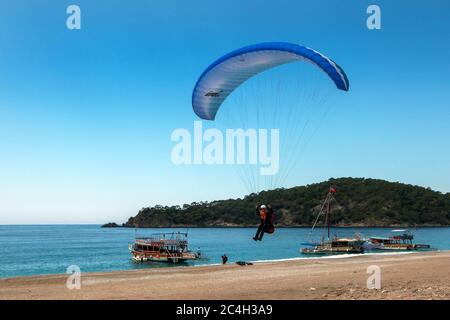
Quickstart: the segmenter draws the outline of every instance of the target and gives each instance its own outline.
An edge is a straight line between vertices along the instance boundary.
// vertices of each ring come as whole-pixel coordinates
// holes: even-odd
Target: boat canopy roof
[[[392,239],[405,240],[411,240],[415,237],[413,235],[409,234],[401,234],[403,235],[398,235],[391,237]]]
[[[185,240],[169,239],[165,239],[157,240],[149,238],[140,238],[135,240],[135,241],[137,244],[146,245],[156,246],[171,245],[180,245],[187,244],[187,241]]]
[[[333,239],[333,242],[352,242],[359,241],[359,239],[347,238],[336,238],[338,239]]]
[[[179,232],[174,232],[170,233],[154,233],[147,237],[135,237],[135,243],[139,245],[156,246],[186,246],[188,243],[187,238],[188,234]]]
[[[391,240],[390,238],[386,237],[370,237],[370,239],[375,240],[386,241]]]

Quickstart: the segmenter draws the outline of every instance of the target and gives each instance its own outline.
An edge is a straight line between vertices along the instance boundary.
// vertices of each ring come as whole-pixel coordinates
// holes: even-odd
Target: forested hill
[[[311,225],[330,187],[333,186],[338,191],[333,195],[339,204],[332,206],[332,222],[339,226],[437,226],[450,225],[450,193],[443,194],[427,188],[382,180],[358,178],[338,178],[315,184],[287,189],[278,189],[249,195],[242,199],[234,199],[186,204],[182,206],[156,206],[141,209],[135,217],[131,217],[123,226],[128,227],[166,227],[195,226],[199,227],[216,226],[254,226],[259,222],[255,212],[255,205],[271,203],[276,211],[276,226],[307,226]]]

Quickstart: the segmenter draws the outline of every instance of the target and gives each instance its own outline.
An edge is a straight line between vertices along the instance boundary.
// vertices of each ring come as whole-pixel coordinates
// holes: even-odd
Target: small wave
[[[299,260],[322,259],[335,259],[348,258],[365,256],[392,255],[413,254],[419,252],[409,251],[407,252],[378,252],[380,253],[373,252],[361,254],[340,254],[325,256],[316,256],[304,257],[282,258],[278,259],[258,260],[252,261],[250,262],[257,263],[268,263],[272,262],[295,261]]]

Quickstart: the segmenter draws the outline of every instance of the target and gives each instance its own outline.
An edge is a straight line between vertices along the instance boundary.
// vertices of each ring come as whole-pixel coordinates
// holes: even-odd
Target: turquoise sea
[[[262,242],[254,242],[252,238],[255,232],[255,228],[222,228],[158,229],[102,228],[98,225],[0,225],[0,278],[32,275],[65,273],[69,265],[78,265],[83,272],[105,271],[151,268],[171,265],[150,262],[144,263],[137,263],[132,261],[128,250],[128,244],[133,242],[135,236],[145,236],[154,233],[180,231],[189,233],[190,250],[196,251],[198,247],[207,259],[190,263],[184,265],[214,264],[220,263],[221,255],[227,254],[230,263],[240,260],[253,261],[298,258],[303,256],[299,253],[302,242],[311,240],[309,228],[278,228],[274,234],[266,235]],[[414,232],[416,242],[429,244],[436,250],[450,250],[450,226],[442,228],[417,228]],[[356,233],[360,233],[364,236],[387,236],[392,235],[391,229],[379,228],[333,228],[332,233],[341,236],[352,236]],[[316,239],[320,237],[321,229],[311,236]]]

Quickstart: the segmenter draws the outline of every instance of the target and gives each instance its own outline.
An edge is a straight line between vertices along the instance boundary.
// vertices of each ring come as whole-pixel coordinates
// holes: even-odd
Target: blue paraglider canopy
[[[291,43],[277,42],[268,42],[247,46],[228,53],[211,64],[202,74],[195,85],[192,96],[192,105],[195,113],[201,118],[207,120],[214,120],[219,108],[227,97],[239,86],[251,77],[268,69],[287,63],[305,60],[316,65],[326,73],[340,90],[348,91],[349,87],[349,82],[345,73],[342,68],[329,58],[317,51],[310,48]]]

